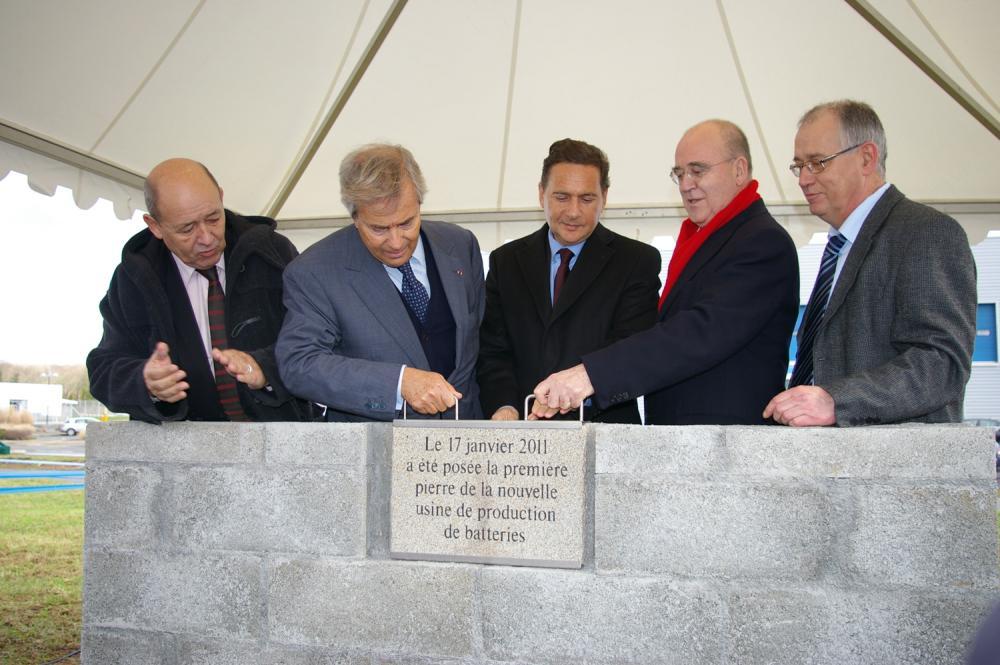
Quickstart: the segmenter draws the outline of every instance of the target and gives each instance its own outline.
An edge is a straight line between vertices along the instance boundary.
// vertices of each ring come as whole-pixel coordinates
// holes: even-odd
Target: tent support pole
[[[144,186],[143,176],[107,161],[101,160],[69,147],[37,135],[8,123],[0,122],[0,140],[20,147],[79,169],[94,173],[129,187],[142,190]]]
[[[394,0],[350,76],[320,125],[298,160],[286,177],[272,203],[265,214],[273,218],[277,217],[293,190],[317,152],[363,77],[372,61],[407,3],[407,0]]]
[[[929,58],[885,17],[873,8],[867,0],[845,0],[845,2],[855,10],[880,33],[974,118],[996,137],[1000,139],[1000,122],[974,99]]]

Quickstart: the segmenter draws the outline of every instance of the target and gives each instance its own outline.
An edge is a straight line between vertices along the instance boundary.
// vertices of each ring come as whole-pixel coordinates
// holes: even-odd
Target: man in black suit
[[[534,417],[548,417],[568,410],[590,395],[597,408],[608,408],[645,394],[646,424],[763,424],[761,413],[770,396],[784,385],[790,339],[798,308],[798,269],[796,248],[786,231],[773,219],[757,194],[746,137],[738,127],[728,121],[710,120],[689,128],[677,146],[671,177],[678,184],[689,218],[683,223],[669,268],[656,325],[606,348],[583,355],[582,363],[553,375],[535,387]]]
[[[653,247],[614,233],[599,223],[609,189],[609,162],[601,149],[578,140],[564,139],[553,143],[543,164],[538,198],[547,224],[535,232],[492,251],[486,283],[486,311],[481,327],[478,373],[483,411],[494,419],[518,419],[518,406],[544,376],[579,363],[582,356],[650,326],[655,319],[660,255]],[[596,411],[584,410],[587,419],[605,422],[640,423],[639,412],[634,398]]]

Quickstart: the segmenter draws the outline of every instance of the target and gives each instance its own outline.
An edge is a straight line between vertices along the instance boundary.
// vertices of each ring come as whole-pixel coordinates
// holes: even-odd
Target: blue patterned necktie
[[[404,301],[422,324],[426,323],[426,319],[429,305],[429,297],[425,288],[416,278],[409,262],[398,267],[402,275],[402,294]]]
[[[806,385],[812,384],[814,371],[813,344],[825,312],[829,298],[839,254],[846,241],[845,237],[839,234],[833,234],[829,239],[823,254],[818,275],[802,321],[799,337],[798,351],[792,377],[789,386]]]

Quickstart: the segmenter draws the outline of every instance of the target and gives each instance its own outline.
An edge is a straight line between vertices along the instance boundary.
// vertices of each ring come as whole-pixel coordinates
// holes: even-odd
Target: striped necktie
[[[808,385],[813,383],[814,366],[813,345],[824,315],[829,299],[839,254],[846,241],[845,237],[838,233],[830,236],[822,257],[819,272],[803,318],[799,335],[798,351],[792,377],[789,386]]]
[[[228,347],[225,311],[225,296],[218,279],[217,269],[213,265],[211,269],[197,271],[209,281],[209,287],[207,299],[211,346],[225,351]],[[236,379],[226,371],[225,367],[213,359],[216,387],[220,405],[230,421],[248,421],[239,399]]]

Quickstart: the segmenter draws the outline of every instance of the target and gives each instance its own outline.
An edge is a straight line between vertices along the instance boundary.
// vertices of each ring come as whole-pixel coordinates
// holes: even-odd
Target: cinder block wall
[[[715,663],[959,663],[980,619],[1000,595],[991,430],[946,426],[790,430],[785,428],[588,426],[590,454],[585,567],[580,571],[389,560],[388,553],[388,454],[392,429],[386,424],[173,424],[158,426],[130,423],[93,427],[88,433],[83,654],[86,665],[189,664],[277,665]]]

